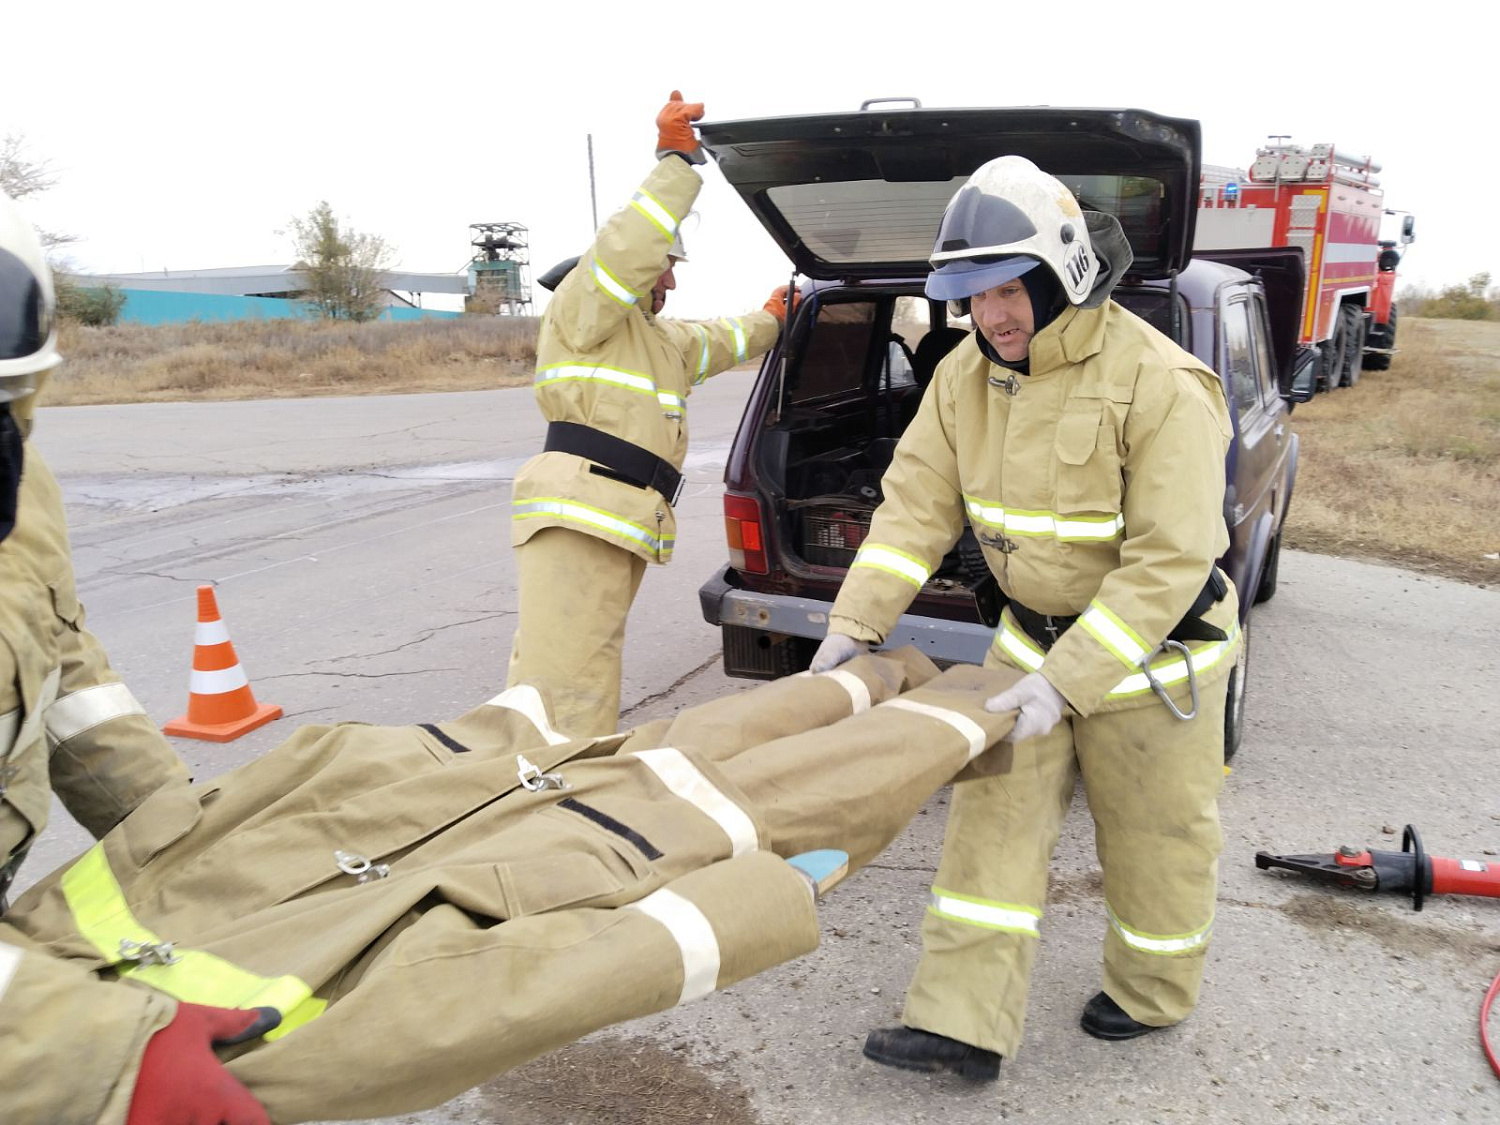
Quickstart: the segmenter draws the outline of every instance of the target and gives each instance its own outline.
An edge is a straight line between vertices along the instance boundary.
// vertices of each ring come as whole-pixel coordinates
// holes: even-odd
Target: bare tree
[[[56,176],[49,162],[29,159],[24,134],[16,133],[0,137],[0,191],[16,200],[47,191],[56,185]],[[76,241],[76,236],[37,229],[44,247],[49,253],[56,247]]]
[[[304,217],[292,219],[292,231],[297,261],[294,267],[302,273],[306,282],[304,296],[327,318],[362,322],[377,318],[383,306],[382,274],[389,263],[391,253],[388,244],[381,237],[342,226],[327,201],[321,201]]]

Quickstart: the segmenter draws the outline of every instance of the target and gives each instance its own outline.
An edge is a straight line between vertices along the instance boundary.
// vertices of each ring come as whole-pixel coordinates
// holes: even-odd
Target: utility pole
[[[594,232],[598,229],[596,196],[595,191],[595,176],[592,134],[589,133],[587,139],[591,208]]]

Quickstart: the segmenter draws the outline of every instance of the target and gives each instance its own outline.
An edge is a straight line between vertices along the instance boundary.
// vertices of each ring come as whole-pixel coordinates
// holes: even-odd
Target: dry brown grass
[[[1296,490],[1286,529],[1288,547],[1384,560],[1480,584],[1500,583],[1500,560],[1484,557],[1500,551],[1500,322],[1405,319],[1400,327],[1400,351],[1388,372],[1364,372],[1357,386],[1320,396],[1297,409],[1292,422],[1301,436],[1301,455]]]
[[[468,316],[459,318],[359,324],[288,320],[271,320],[89,328],[65,322],[59,343],[67,361],[54,373],[43,400],[48,405],[161,401],[191,401],[484,389],[528,383],[535,357],[537,319]]]

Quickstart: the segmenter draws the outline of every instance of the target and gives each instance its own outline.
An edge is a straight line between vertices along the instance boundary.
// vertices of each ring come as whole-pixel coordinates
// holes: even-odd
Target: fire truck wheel
[[[1363,311],[1359,306],[1351,304],[1344,306],[1341,313],[1345,339],[1345,353],[1339,381],[1340,386],[1351,387],[1357,384],[1362,365],[1365,334],[1365,325]]]
[[[1393,350],[1395,346],[1397,311],[1394,304],[1390,311],[1389,321],[1383,326],[1370,333],[1370,342],[1374,346]],[[1393,357],[1388,354],[1372,354],[1364,358],[1364,370],[1378,371],[1389,370]]]
[[[1330,392],[1339,385],[1345,348],[1345,340],[1342,317],[1340,318],[1332,337],[1319,345],[1322,350],[1322,361],[1319,366],[1319,391]]]
[[[1359,305],[1346,305],[1338,311],[1338,331],[1344,339],[1344,361],[1338,369],[1338,387],[1355,387],[1355,378],[1352,374],[1359,365],[1359,358],[1364,347],[1364,342],[1359,336]]]

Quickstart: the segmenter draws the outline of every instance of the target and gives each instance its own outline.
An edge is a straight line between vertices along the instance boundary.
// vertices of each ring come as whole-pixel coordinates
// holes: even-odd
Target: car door
[[[1275,378],[1265,340],[1263,314],[1251,289],[1230,286],[1221,297],[1222,369],[1226,375],[1237,435],[1232,475],[1227,484],[1225,511],[1231,537],[1231,576],[1241,594],[1242,603],[1248,604],[1253,593],[1247,588],[1255,578],[1269,537],[1274,478],[1279,458],[1278,420],[1267,411],[1262,391],[1262,369],[1273,383]]]
[[[1263,478],[1266,495],[1266,504],[1257,507],[1257,514],[1266,510],[1273,514],[1273,527],[1279,527],[1287,498],[1284,494],[1289,451],[1293,436],[1288,424],[1288,407],[1281,393],[1279,374],[1280,369],[1269,333],[1265,297],[1260,292],[1251,296],[1252,343],[1255,354],[1262,408],[1269,435],[1266,439],[1268,460]]]

